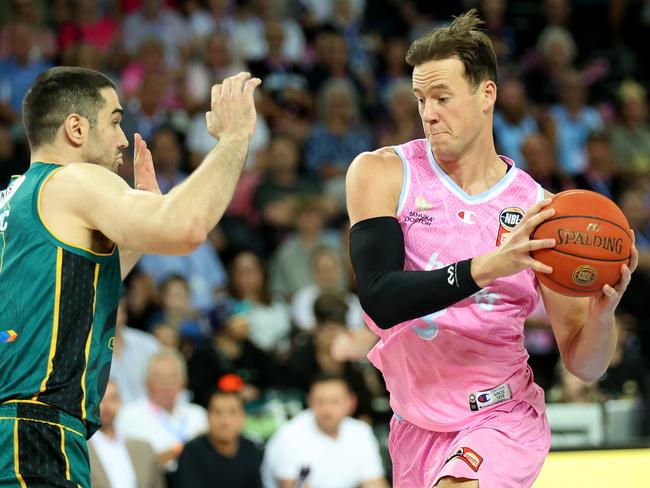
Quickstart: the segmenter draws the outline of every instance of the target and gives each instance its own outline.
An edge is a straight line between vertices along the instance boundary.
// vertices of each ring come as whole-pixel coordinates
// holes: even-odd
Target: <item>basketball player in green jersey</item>
[[[90,487],[86,441],[99,427],[99,406],[109,375],[116,311],[123,277],[133,266],[141,253],[186,254],[198,247],[222,215],[231,198],[245,160],[257,117],[252,94],[261,81],[243,72],[212,88],[211,110],[206,115],[208,130],[219,142],[190,177],[166,195],[160,195],[149,150],[137,135],[135,165],[136,189],[132,189],[115,173],[122,161],[121,152],[129,145],[120,125],[122,110],[113,83],[102,74],[88,69],[58,67],[41,74],[25,96],[22,115],[32,155],[30,169],[0,193],[0,487]]]

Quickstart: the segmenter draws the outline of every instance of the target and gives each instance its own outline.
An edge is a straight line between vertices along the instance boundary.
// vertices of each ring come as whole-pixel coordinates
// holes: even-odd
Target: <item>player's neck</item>
[[[498,183],[504,176],[508,168],[507,164],[499,157],[493,147],[491,151],[475,151],[471,153],[467,153],[456,160],[442,161],[437,160],[439,166],[463,191],[469,195],[476,195],[484,192],[488,190]]]
[[[38,148],[31,153],[30,163],[39,162],[51,163],[64,165],[76,162],[80,162],[84,160],[76,151],[63,148],[53,145],[49,145]]]

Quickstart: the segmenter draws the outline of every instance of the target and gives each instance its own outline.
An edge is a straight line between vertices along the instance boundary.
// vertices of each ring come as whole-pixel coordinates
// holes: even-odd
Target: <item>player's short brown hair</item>
[[[22,106],[24,126],[29,143],[32,150],[42,145],[53,141],[59,128],[63,123],[69,114],[75,113],[89,120],[92,125],[96,124],[98,111],[103,107],[105,101],[100,91],[105,88],[115,89],[114,83],[102,73],[89,69],[77,67],[54,67],[40,74],[26,94]]]
[[[497,81],[497,58],[491,40],[479,27],[483,22],[478,16],[475,8],[455,18],[449,26],[435,29],[415,40],[409,48],[406,57],[406,61],[412,68],[432,60],[440,60],[452,58],[457,58],[463,63],[465,70],[465,76],[470,86],[473,90],[482,82],[488,80]]]

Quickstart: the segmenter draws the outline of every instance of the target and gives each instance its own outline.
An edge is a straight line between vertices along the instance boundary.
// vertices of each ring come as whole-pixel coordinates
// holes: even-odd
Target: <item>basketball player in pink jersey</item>
[[[605,284],[600,295],[590,298],[568,298],[539,285],[532,271],[550,273],[553,269],[529,256],[531,250],[554,247],[554,239],[530,240],[533,228],[553,215],[553,209],[544,209],[552,197],[508,158],[496,154],[492,133],[493,110],[497,94],[497,63],[491,40],[478,28],[481,23],[474,10],[454,19],[451,25],[426,34],[411,45],[406,60],[413,67],[412,84],[426,138],[358,155],[350,166],[347,177],[348,210],[351,221],[351,253],[360,297],[369,326],[380,338],[368,357],[384,374],[394,414],[389,442],[396,488],[464,487],[519,488],[531,486],[542,466],[551,443],[542,390],[534,383],[523,342],[523,324],[542,296],[564,363],[570,372],[586,381],[594,381],[605,371],[615,348],[614,311],[637,264],[637,252],[633,247],[630,267],[622,265],[622,278],[613,288]]]

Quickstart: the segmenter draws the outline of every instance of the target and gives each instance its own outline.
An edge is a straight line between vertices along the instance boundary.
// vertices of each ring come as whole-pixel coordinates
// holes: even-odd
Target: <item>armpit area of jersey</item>
[[[399,323],[421,317],[439,311],[468,297],[480,289],[471,275],[471,259],[451,264],[440,269],[429,271],[403,271],[405,254],[403,233],[397,220],[393,217],[376,217],[356,223],[351,229],[351,259],[356,276],[359,299],[365,311],[380,328],[387,329]]]

